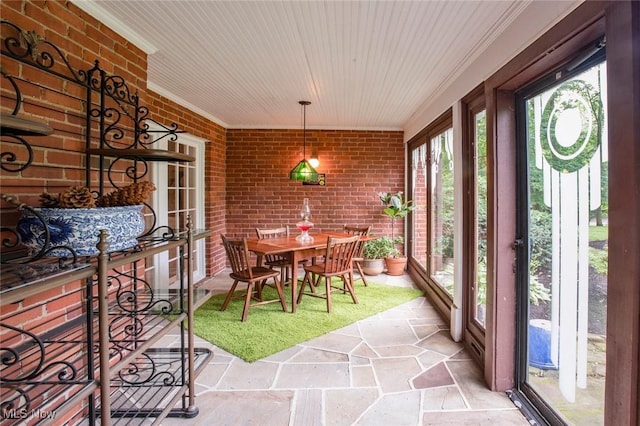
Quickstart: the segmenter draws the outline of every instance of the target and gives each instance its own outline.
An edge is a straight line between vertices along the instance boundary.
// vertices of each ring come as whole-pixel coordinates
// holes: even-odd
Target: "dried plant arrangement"
[[[101,207],[114,207],[138,205],[143,204],[149,196],[156,188],[152,182],[144,181],[140,181],[126,186],[100,196],[96,196],[89,188],[82,186],[74,186],[67,189],[59,194],[53,194],[45,192],[40,195],[40,206],[46,208],[79,209],[85,209]]]

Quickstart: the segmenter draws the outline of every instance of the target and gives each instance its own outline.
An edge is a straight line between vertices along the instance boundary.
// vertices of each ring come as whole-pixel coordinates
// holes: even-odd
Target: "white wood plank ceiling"
[[[449,85],[528,5],[529,1],[209,1],[76,0],[75,3],[148,52],[148,79],[150,88],[212,119],[227,128],[300,128],[302,123],[299,99],[313,102],[307,109],[307,128],[342,129],[401,129],[418,108]]]

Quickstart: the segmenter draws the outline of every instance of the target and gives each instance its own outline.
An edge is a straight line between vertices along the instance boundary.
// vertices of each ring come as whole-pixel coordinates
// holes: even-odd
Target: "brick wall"
[[[66,55],[72,69],[90,69],[96,59],[107,73],[121,76],[126,80],[132,92],[137,92],[142,104],[149,108],[150,117],[162,123],[177,123],[180,129],[207,140],[205,181],[206,189],[206,227],[216,234],[224,233],[225,141],[225,129],[209,120],[191,112],[158,94],[146,90],[147,57],[145,53],[69,2],[48,2],[10,1],[2,3],[2,19],[12,22],[26,30],[32,30],[57,46]],[[85,171],[84,146],[84,112],[79,90],[57,78],[47,77],[46,84],[52,88],[44,97],[31,81],[42,83],[44,73],[3,60],[3,70],[20,78],[24,99],[20,115],[36,118],[46,117],[47,123],[55,130],[51,136],[30,139],[34,152],[34,164],[20,173],[1,174],[3,191],[19,196],[20,200],[31,205],[37,205],[37,197],[44,190],[56,193],[76,184],[84,184]],[[224,252],[212,237],[207,243],[208,275],[224,267]],[[2,111],[10,112],[13,104],[4,80]],[[14,147],[18,157],[25,158],[27,154]]]
[[[231,236],[255,235],[254,227],[273,227],[287,224],[295,228],[303,198],[309,198],[312,213],[311,220],[319,230],[340,230],[344,224],[363,225],[372,225],[375,234],[391,234],[390,220],[381,214],[382,207],[376,193],[384,191],[399,191],[403,189],[404,167],[404,155],[403,132],[394,131],[307,130],[307,159],[312,151],[317,152],[320,162],[317,172],[326,174],[326,186],[305,186],[288,178],[289,171],[302,159],[303,143],[302,130],[249,130],[243,129],[227,131],[227,175],[226,220],[227,231]]]
[[[1,173],[3,192],[19,196],[20,200],[31,205],[37,205],[37,195],[44,191],[59,192],[72,185],[85,184],[85,157],[83,153],[85,142],[85,89],[79,84],[59,78],[30,66],[22,65],[15,61],[3,59],[3,70],[17,80],[23,99],[19,115],[45,121],[55,130],[50,136],[28,138],[33,150],[33,163],[21,173]],[[40,2],[10,1],[1,3],[2,18],[15,24],[25,30],[34,32],[59,48],[64,57],[51,48],[42,48],[52,55],[54,63],[52,70],[66,76],[76,73],[75,79],[80,79],[79,70],[89,70],[96,59],[100,59],[100,67],[109,73],[122,76],[128,83],[132,91],[145,92],[147,62],[145,54],[118,36],[112,31],[71,4],[60,2]],[[7,80],[2,78],[2,112],[10,113],[15,104],[15,94]],[[27,158],[26,150],[15,144],[8,150],[17,154],[19,163]]]
[[[327,187],[306,186],[287,180],[288,172],[302,157],[302,130],[228,130],[191,112],[158,94],[146,90],[146,54],[69,2],[50,2],[12,1],[2,3],[2,17],[26,29],[36,31],[68,53],[72,67],[86,69],[98,58],[103,69],[126,79],[132,90],[137,90],[142,104],[148,106],[151,117],[162,123],[177,123],[181,129],[207,140],[206,152],[205,191],[206,227],[214,233],[207,243],[207,274],[211,275],[224,267],[225,257],[219,243],[219,234],[253,235],[253,227],[278,225],[282,223],[295,224],[303,197],[310,198],[313,214],[312,218],[320,229],[338,229],[345,223],[374,225],[374,232],[381,234],[390,232],[389,220],[380,215],[380,206],[375,193],[379,191],[396,191],[402,188],[404,161],[402,132],[364,131],[307,131],[309,154],[312,148],[318,152],[321,160],[319,172],[327,174]],[[54,120],[52,111],[45,111],[54,130],[53,135],[32,142],[36,151],[34,165],[17,176],[3,176],[3,184],[32,204],[43,187],[53,192],[84,180],[84,157],[78,153],[83,149],[82,133],[83,115],[69,114]],[[41,104],[25,102],[26,115],[43,115]],[[78,103],[72,98],[58,98],[45,101],[56,104]],[[17,71],[4,64],[8,72]]]
[[[306,186],[288,180],[288,172],[302,157],[302,130],[227,130],[205,118],[188,110],[156,93],[146,90],[147,59],[145,53],[69,2],[4,1],[0,5],[1,18],[39,35],[60,48],[73,70],[89,70],[98,59],[101,68],[109,74],[123,77],[132,93],[137,93],[142,105],[149,107],[149,117],[163,124],[177,123],[181,129],[206,140],[205,181],[205,225],[213,234],[207,242],[207,276],[224,269],[226,259],[220,243],[220,234],[252,235],[255,226],[295,225],[303,197],[311,200],[312,218],[320,230],[338,230],[345,224],[371,224],[378,234],[390,233],[390,221],[380,214],[381,208],[376,191],[397,191],[402,188],[404,161],[402,132],[360,131],[308,131],[308,146],[319,153],[321,164],[318,171],[327,175],[327,186]],[[3,70],[19,79],[24,100],[20,115],[46,121],[54,130],[50,136],[28,138],[34,151],[33,164],[21,172],[0,171],[2,191],[18,195],[23,202],[36,206],[38,196],[43,190],[58,192],[70,186],[85,183],[85,106],[82,88],[27,66],[3,59]],[[0,307],[0,320],[40,333],[70,319],[80,317],[85,305],[82,299],[82,283],[75,282],[38,296],[37,303],[24,302]],[[4,80],[0,89],[0,109],[10,114],[14,104],[11,91]],[[25,155],[19,147],[8,150]],[[60,58],[56,58],[57,66],[63,66]],[[81,410],[69,415],[83,415]]]
[[[73,70],[89,70],[97,59],[107,74],[122,76],[132,93],[137,93],[143,106],[149,107],[149,117],[163,124],[177,123],[181,129],[206,140],[205,179],[205,227],[213,232],[206,245],[207,275],[212,275],[224,269],[226,258],[220,243],[220,234],[254,235],[253,227],[288,225],[294,227],[303,198],[310,198],[313,220],[321,230],[338,230],[345,224],[371,224],[376,234],[390,233],[390,222],[382,213],[376,191],[398,191],[403,187],[404,149],[401,131],[343,131],[313,130],[307,132],[308,152],[317,151],[321,162],[318,171],[327,175],[327,186],[304,186],[288,179],[289,170],[302,158],[302,130],[228,130],[154,92],[146,90],[147,59],[145,53],[69,2],[4,1],[0,5],[1,18],[44,37],[61,50]],[[19,115],[46,121],[54,130],[50,136],[28,138],[33,150],[33,164],[19,172],[0,171],[1,191],[19,196],[20,200],[34,206],[41,191],[58,192],[70,186],[85,184],[85,123],[86,105],[82,87],[3,57],[3,70],[19,79],[23,100]],[[41,335],[70,320],[81,318],[86,305],[81,281],[36,296],[38,300],[0,306],[0,320]],[[9,114],[15,103],[10,87],[4,80],[0,89],[0,109]],[[27,157],[24,148],[14,146],[8,151],[15,151],[19,158]],[[13,221],[16,213],[2,204],[3,224],[6,210]],[[69,74],[60,56],[56,60],[62,74]],[[83,416],[83,407],[70,411],[69,416]],[[19,334],[4,334],[3,340],[22,338]],[[96,172],[92,171],[91,181],[96,182]],[[67,352],[83,352],[75,348]]]

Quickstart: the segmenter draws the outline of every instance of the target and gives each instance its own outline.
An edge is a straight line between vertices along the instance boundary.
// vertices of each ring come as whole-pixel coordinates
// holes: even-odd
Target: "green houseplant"
[[[403,192],[401,191],[396,193],[380,192],[378,195],[384,207],[383,213],[391,219],[392,230],[391,239],[395,241],[395,219],[403,219],[411,212],[417,208],[417,206],[412,205],[412,201],[404,201],[403,196]]]
[[[392,239],[386,236],[382,236],[366,242],[363,251],[363,260],[362,264],[363,272],[368,275],[377,275],[383,272],[385,266],[384,259],[392,256],[396,256],[401,252],[396,248]]]
[[[377,275],[383,271],[386,263],[388,273],[392,275],[401,275],[406,265],[406,258],[397,247],[398,244],[402,244],[404,240],[402,236],[395,236],[395,220],[404,218],[412,211],[417,208],[411,204],[411,201],[403,201],[402,192],[393,193],[381,192],[377,194],[384,207],[382,213],[391,219],[392,230],[391,237],[383,236],[367,242],[365,246],[363,255],[364,259],[363,266],[363,271],[368,275]]]
[[[410,213],[418,207],[412,205],[412,201],[405,201],[403,198],[403,193],[400,191],[395,193],[381,192],[377,194],[384,207],[383,213],[390,218],[392,231],[390,241],[394,244],[401,244],[405,241],[402,236],[395,237],[395,219],[403,219]],[[387,268],[388,275],[402,275],[406,266],[407,261],[406,257],[402,255],[401,251],[397,249],[385,257],[385,261]]]

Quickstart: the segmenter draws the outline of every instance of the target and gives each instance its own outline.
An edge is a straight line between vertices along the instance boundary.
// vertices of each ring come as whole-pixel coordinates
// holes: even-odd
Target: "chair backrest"
[[[324,273],[338,273],[348,271],[352,268],[352,260],[359,246],[360,236],[356,235],[355,236],[342,238],[328,237],[327,241]]]
[[[252,268],[250,263],[250,259],[246,237],[239,240],[229,240],[223,235],[221,235],[224,247],[233,272],[234,274],[247,277],[248,279],[252,279]]]
[[[344,225],[343,229],[345,233],[352,235],[364,236],[368,236],[371,228],[371,226],[362,227],[356,226]],[[354,254],[354,258],[362,258],[363,254],[365,241],[362,240],[359,242],[359,246]]]
[[[289,229],[288,225],[283,227],[266,229],[255,228],[258,239],[265,239],[283,237],[289,236]],[[274,262],[282,260],[284,256],[276,255],[266,255],[265,258],[266,262]]]
[[[285,226],[278,228],[265,229],[255,228],[258,239],[274,238],[288,236],[290,235],[288,226]]]

